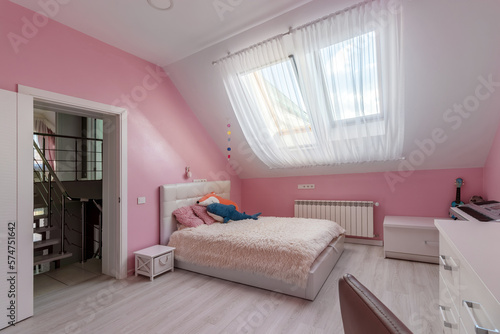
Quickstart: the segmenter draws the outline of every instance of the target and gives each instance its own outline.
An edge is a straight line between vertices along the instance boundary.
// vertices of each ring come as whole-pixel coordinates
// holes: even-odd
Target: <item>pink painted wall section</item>
[[[484,169],[484,189],[485,199],[491,200],[495,200],[500,201],[500,126],[498,129],[488,156]]]
[[[129,270],[133,269],[133,251],[158,243],[159,239],[159,185],[167,183],[192,182],[184,178],[185,167],[190,165],[193,178],[205,178],[209,180],[232,179],[232,199],[241,203],[241,182],[228,166],[225,157],[209,136],[170,80],[161,69],[143,60],[51,20],[45,22],[32,12],[7,1],[1,1],[0,6],[0,25],[2,36],[0,43],[0,89],[16,91],[19,84],[107,104],[122,106],[128,109],[128,236]],[[148,199],[145,205],[137,205],[138,196],[144,196]]]
[[[392,190],[388,183],[384,173],[346,174],[319,176],[294,177],[267,179],[242,179],[242,197],[246,213],[251,214],[260,212],[268,216],[294,216],[294,200],[299,199],[340,200],[368,200],[381,203],[379,207],[375,207],[374,214],[376,239],[383,239],[383,220],[386,215],[416,216],[429,217],[447,217],[449,208],[456,195],[455,179],[461,177],[466,181],[462,189],[462,200],[467,201],[473,195],[482,195],[483,183],[483,175],[482,168],[468,169],[436,170],[416,171],[396,184]],[[297,184],[315,184],[315,190],[297,190]]]

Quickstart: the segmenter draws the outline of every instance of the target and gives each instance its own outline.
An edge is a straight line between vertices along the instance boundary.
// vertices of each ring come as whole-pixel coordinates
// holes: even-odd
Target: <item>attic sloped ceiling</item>
[[[500,121],[500,19],[500,2],[495,0],[475,1],[431,0],[403,1],[403,43],[405,106],[405,140],[403,154],[406,160],[393,162],[355,164],[326,167],[270,170],[251,153],[237,123],[217,68],[211,62],[222,57],[229,51],[233,52],[288,30],[290,26],[297,26],[356,3],[356,1],[338,1],[316,0],[295,10],[168,66],[168,73],[192,109],[223,152],[227,146],[226,124],[228,120],[235,125],[232,129],[232,162],[242,178],[272,177],[345,173],[392,171],[411,173],[412,170],[483,167]]]
[[[174,0],[174,8],[168,11],[158,11],[148,6],[146,0],[74,1],[49,1],[9,0],[38,12],[42,11],[55,20],[146,60],[163,66],[182,95],[220,149],[221,156],[226,156],[228,120],[232,124],[231,161],[242,178],[390,171],[398,170],[409,172],[414,169],[433,169],[483,167],[500,120],[500,1],[496,0],[403,0],[403,46],[405,105],[405,140],[403,154],[407,160],[384,163],[368,163],[316,168],[284,169],[270,170],[253,155],[242,134],[227,96],[217,67],[211,62],[226,55],[228,51],[234,52],[308,22],[355,4],[358,0]]]

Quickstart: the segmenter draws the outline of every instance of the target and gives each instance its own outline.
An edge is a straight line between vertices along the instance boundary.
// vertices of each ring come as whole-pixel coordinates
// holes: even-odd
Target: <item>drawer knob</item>
[[[166,265],[168,261],[169,257],[170,256],[166,256],[162,258],[161,256],[159,259],[159,263],[162,265]]]

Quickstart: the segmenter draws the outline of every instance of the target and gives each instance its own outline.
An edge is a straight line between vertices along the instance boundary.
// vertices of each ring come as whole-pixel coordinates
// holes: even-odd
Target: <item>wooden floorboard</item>
[[[35,316],[3,330],[1,334],[22,333],[179,333],[256,333],[343,334],[337,288],[338,280],[345,273],[352,273],[377,296],[416,334],[439,333],[439,321],[437,308],[438,294],[438,265],[383,258],[383,247],[355,244],[345,244],[345,251],[314,302],[301,299],[180,270],[159,276],[152,283],[148,278],[140,276],[118,281],[103,276],[35,298]]]

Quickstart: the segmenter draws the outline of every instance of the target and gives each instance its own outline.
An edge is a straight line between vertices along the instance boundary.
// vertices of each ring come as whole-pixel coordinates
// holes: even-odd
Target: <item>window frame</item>
[[[386,114],[383,102],[381,89],[382,85],[381,67],[382,67],[381,59],[380,34],[377,30],[371,30],[359,34],[359,35],[342,39],[333,44],[327,44],[319,49],[313,51],[316,61],[319,65],[317,69],[321,78],[321,84],[324,93],[325,103],[328,107],[327,113],[329,121],[330,128],[334,129],[341,124],[345,127],[353,129],[361,123],[366,124],[370,123],[383,122]],[[330,91],[326,82],[326,73],[324,64],[321,58],[321,50],[360,37],[370,33],[374,33],[376,58],[377,76],[378,113],[364,116],[359,116],[335,120],[334,109],[331,100],[328,95]],[[270,63],[261,65],[246,71],[240,73],[239,76],[242,77],[273,66],[282,62],[291,61],[291,63],[297,86],[301,98],[304,103],[304,110],[308,117],[309,128],[304,127],[293,130],[297,132],[311,132],[314,139],[311,143],[292,145],[285,144],[285,147],[290,150],[310,149],[322,144],[317,137],[312,124],[310,111],[306,104],[307,97],[304,92],[303,85],[302,76],[299,70],[295,54],[291,53],[285,58],[281,59],[277,59]],[[270,112],[276,127],[277,131],[272,137],[279,136],[283,142],[285,137],[290,131],[281,129],[279,125],[279,117],[275,108],[268,105],[269,112]],[[343,140],[355,140],[363,136],[349,138]],[[340,139],[330,139],[335,141]],[[258,90],[262,91],[261,86]]]

